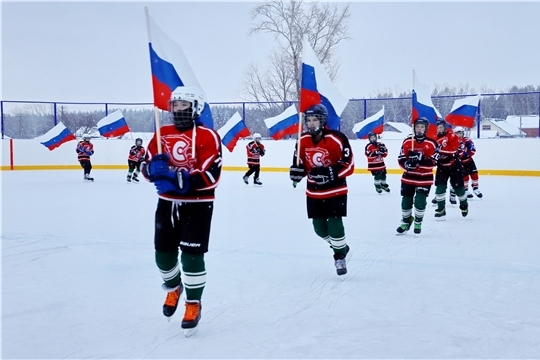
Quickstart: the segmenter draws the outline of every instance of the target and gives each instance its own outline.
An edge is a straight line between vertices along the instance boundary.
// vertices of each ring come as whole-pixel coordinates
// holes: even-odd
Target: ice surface
[[[448,207],[447,222],[436,222],[433,217],[434,210],[429,203],[421,236],[394,236],[400,221],[399,176],[389,176],[391,194],[376,194],[369,174],[349,177],[349,215],[345,220],[346,236],[352,250],[347,276],[336,276],[330,247],[315,235],[305,213],[305,181],[294,190],[286,173],[261,173],[262,187],[243,184],[241,172],[224,172],[217,192],[209,253],[206,257],[208,277],[199,332],[186,339],[180,326],[183,309],[168,323],[160,311],[165,295],[161,288],[161,279],[154,263],[153,220],[157,196],[151,183],[125,184],[125,171],[92,171],[95,183],[84,183],[81,171],[7,171],[2,173],[2,358],[10,358],[344,358],[537,358],[540,353],[540,249],[538,231],[539,178],[482,176],[480,182],[485,199],[471,201],[469,217],[462,219],[458,207]]]

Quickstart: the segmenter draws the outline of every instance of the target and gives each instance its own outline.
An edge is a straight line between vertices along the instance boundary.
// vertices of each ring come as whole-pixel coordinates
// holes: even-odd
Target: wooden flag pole
[[[298,107],[299,114],[298,133],[296,161],[297,166],[301,165],[300,164],[301,137],[303,126],[303,119],[302,104],[301,100],[302,84],[302,76],[303,78],[302,70],[302,66],[301,64],[300,73],[300,81],[299,104],[299,109]],[[301,58],[302,64],[305,57],[305,50],[308,39],[306,33],[303,39],[302,56]]]
[[[412,127],[411,142],[411,150],[414,151],[415,130],[414,126],[413,111],[414,105],[414,101],[412,98],[411,103],[411,123]],[[415,88],[415,71],[413,68],[413,92]],[[425,131],[427,132],[427,128]]]
[[[160,125],[159,109],[154,104],[155,123],[156,131],[156,136],[157,150],[158,154],[161,154],[162,152],[161,136]],[[147,28],[148,40],[149,44],[151,44],[151,36],[149,18],[149,14],[148,9],[145,5],[145,15]]]

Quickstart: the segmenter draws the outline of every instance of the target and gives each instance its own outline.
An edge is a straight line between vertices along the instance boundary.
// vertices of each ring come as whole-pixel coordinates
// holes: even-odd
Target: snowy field
[[[199,332],[186,339],[180,327],[183,308],[168,323],[160,310],[165,296],[154,260],[153,241],[153,218],[157,198],[151,183],[125,184],[125,171],[92,171],[96,183],[83,183],[82,171],[2,171],[2,359],[86,358],[129,359],[186,358],[199,359],[218,358],[536,358],[540,357],[540,251],[538,229],[539,178],[484,176],[480,178],[484,199],[471,201],[469,218],[462,218],[457,207],[449,208],[446,222],[436,222],[433,217],[434,209],[429,204],[421,236],[394,236],[400,220],[399,175],[389,176],[391,194],[376,195],[370,175],[353,175],[349,180],[349,215],[345,220],[346,235],[352,250],[347,276],[336,276],[331,248],[315,235],[306,216],[304,182],[295,190],[285,173],[261,173],[264,187],[245,186],[240,172],[224,172],[217,194],[209,253],[206,258],[208,277]]]

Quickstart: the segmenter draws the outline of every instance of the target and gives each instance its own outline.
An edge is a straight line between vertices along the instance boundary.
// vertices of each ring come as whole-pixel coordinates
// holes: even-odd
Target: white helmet
[[[252,136],[252,137],[254,140],[259,139],[261,139],[262,138],[260,133],[254,133]]]
[[[189,101],[192,105],[193,113],[200,116],[204,108],[205,104],[205,99],[202,90],[197,87],[187,86],[180,86],[173,91],[171,95],[170,102],[178,100]]]
[[[464,134],[465,131],[463,127],[461,126],[456,126],[454,129],[454,133],[461,132],[463,132]]]

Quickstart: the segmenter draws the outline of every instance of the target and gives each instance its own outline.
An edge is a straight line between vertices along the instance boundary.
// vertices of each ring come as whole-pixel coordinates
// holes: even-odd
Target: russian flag
[[[450,113],[446,117],[447,122],[454,126],[463,126],[469,128],[473,128],[474,124],[475,117],[478,110],[480,99],[480,94],[475,96],[469,97],[455,100]]]
[[[301,86],[300,95],[300,112],[304,112],[308,107],[318,104],[322,104],[328,109],[328,118],[327,125],[330,129],[339,130],[340,126],[340,116],[348,103],[348,99],[343,96],[333,85],[324,68],[317,58],[306,37],[304,37],[303,50]]]
[[[437,119],[442,117],[438,110],[435,107],[432,102],[431,95],[431,91],[429,87],[419,82],[414,72],[413,79],[414,84],[412,92],[412,117],[411,121],[413,121],[419,117],[423,117],[427,118],[429,122],[429,126],[427,130],[427,137],[435,138],[437,133],[436,124]]]
[[[356,134],[359,139],[366,139],[369,133],[373,132],[380,135],[383,131],[384,125],[384,105],[381,110],[375,114],[356,124],[353,128],[353,130]]]
[[[129,132],[130,130],[122,113],[119,109],[103,118],[97,123],[97,127],[99,132],[103,137],[108,138],[112,138],[121,136]]]
[[[222,143],[231,153],[238,142],[239,138],[244,138],[249,136],[250,132],[240,114],[237,111],[227,122],[223,127],[218,130],[218,133],[222,139]]]
[[[61,121],[56,126],[43,135],[35,138],[37,140],[51,151],[59,147],[65,143],[76,139],[75,135],[70,132]]]
[[[172,93],[178,86],[193,86],[202,89],[181,47],[176,43],[164,32],[157,25],[147,12],[148,27],[150,39],[149,44],[150,57],[154,100],[154,105],[160,109],[169,111],[169,101]],[[213,129],[213,119],[209,105],[206,102],[203,112],[196,122]]]
[[[295,105],[292,105],[283,112],[277,116],[265,119],[264,121],[266,125],[269,130],[269,136],[276,140],[282,139],[287,135],[294,135],[298,133],[298,126],[299,121],[298,112],[296,109]]]

